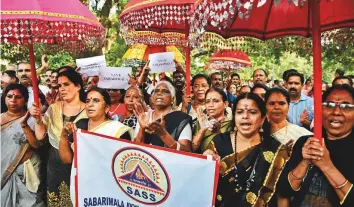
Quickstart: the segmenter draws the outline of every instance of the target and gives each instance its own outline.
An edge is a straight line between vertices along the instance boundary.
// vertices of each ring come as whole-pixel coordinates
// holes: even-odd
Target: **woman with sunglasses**
[[[113,120],[117,120],[119,121],[122,116],[126,113],[126,107],[124,103],[123,104],[123,99],[125,92],[125,90],[123,89],[106,89],[109,95],[111,103],[111,106],[109,111],[108,114]]]
[[[192,137],[191,122],[190,116],[180,111],[174,111],[172,106],[175,98],[175,89],[173,85],[166,81],[160,81],[156,86],[152,96],[153,101],[155,106],[155,110],[147,112],[145,112],[140,102],[135,102],[135,116],[137,117],[138,121],[135,131],[136,136],[135,141],[139,143],[143,143],[166,147],[184,151],[191,151],[191,141]]]
[[[354,180],[354,165],[352,160],[354,156],[354,93],[353,88],[345,85],[335,86],[326,91],[323,96],[323,109],[322,113],[323,127],[323,135],[324,139],[320,139],[309,136],[300,137],[294,146],[292,155],[285,169],[282,174],[277,188],[280,195],[291,198],[291,206],[317,206],[350,207],[354,206],[354,190],[353,186]]]

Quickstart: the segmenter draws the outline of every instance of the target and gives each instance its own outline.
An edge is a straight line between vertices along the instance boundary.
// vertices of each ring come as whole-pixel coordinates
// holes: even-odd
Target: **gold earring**
[[[263,133],[264,132],[263,128],[263,124],[260,128],[259,132]]]

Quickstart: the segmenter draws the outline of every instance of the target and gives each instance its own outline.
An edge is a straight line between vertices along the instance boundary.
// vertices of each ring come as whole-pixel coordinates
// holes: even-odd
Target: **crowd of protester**
[[[74,193],[73,165],[74,149],[73,133],[79,129],[140,143],[144,143],[172,149],[212,156],[220,162],[220,171],[215,206],[219,207],[240,206],[334,206],[354,207],[354,164],[351,160],[354,153],[354,75],[345,75],[344,70],[338,69],[331,84],[323,82],[322,86],[323,98],[323,137],[313,137],[314,118],[313,95],[314,84],[312,75],[307,78],[295,69],[289,69],[283,72],[283,80],[269,80],[267,69],[257,69],[253,71],[252,80],[244,80],[236,73],[227,78],[217,71],[209,75],[199,74],[192,77],[191,83],[186,83],[186,75],[182,67],[178,64],[170,79],[166,74],[161,74],[157,83],[149,78],[148,64],[137,68],[135,74],[130,76],[128,89],[97,88],[98,76],[88,77],[81,76],[79,68],[64,66],[55,70],[49,68],[44,57],[41,66],[37,71],[43,80],[38,86],[32,86],[30,64],[22,62],[2,73],[1,86],[1,206],[72,206],[75,198]],[[40,88],[40,103],[36,104],[33,95],[33,87]],[[191,84],[191,92],[186,91],[186,84]]]

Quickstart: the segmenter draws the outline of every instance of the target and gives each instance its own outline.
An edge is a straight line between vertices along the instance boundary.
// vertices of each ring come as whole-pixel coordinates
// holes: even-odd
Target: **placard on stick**
[[[131,74],[132,70],[132,68],[128,67],[108,67],[101,69],[99,72],[99,78],[98,87],[102,88],[119,89],[125,89],[129,88],[129,82],[128,84],[129,78],[129,74]]]
[[[150,73],[151,73],[172,72],[176,70],[176,68],[174,60],[174,54],[171,52],[163,52],[165,53],[160,53],[150,54],[149,57],[150,62],[149,65],[150,69]]]
[[[80,59],[76,59],[76,64],[80,69],[80,73],[85,75],[88,76],[96,76],[98,75],[100,70],[105,68],[106,67],[106,63],[105,56],[94,56],[96,57],[84,58]]]

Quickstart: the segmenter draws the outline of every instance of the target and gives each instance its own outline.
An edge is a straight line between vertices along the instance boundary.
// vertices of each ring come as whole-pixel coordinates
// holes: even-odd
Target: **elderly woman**
[[[156,86],[152,96],[153,101],[155,106],[155,110],[145,113],[140,102],[135,102],[135,114],[138,120],[138,124],[136,127],[135,132],[136,136],[135,141],[139,143],[145,143],[185,151],[191,151],[191,141],[192,137],[191,122],[191,118],[186,114],[180,111],[173,111],[172,107],[175,96],[175,89],[173,85],[166,81],[160,81]]]
[[[264,206],[268,204],[274,194],[277,178],[279,176],[288,157],[288,153],[278,141],[271,137],[266,121],[266,109],[263,100],[255,94],[245,93],[236,98],[235,105],[235,113],[233,122],[236,126],[236,130],[231,132],[230,131],[216,135],[211,142],[208,150],[203,153],[206,155],[211,155],[217,159],[221,159],[220,164],[220,174],[215,205],[224,207],[239,206],[247,207],[248,206]]]
[[[44,206],[40,185],[41,181],[39,172],[40,170],[40,159],[35,149],[39,147],[39,143],[37,141],[33,131],[34,127],[35,121],[27,111],[27,104],[29,95],[26,87],[20,84],[9,84],[4,91],[5,101],[8,111],[1,114],[1,174],[2,178],[1,183],[1,207],[16,206]]]
[[[266,92],[265,97],[266,106],[267,112],[267,117],[269,122],[271,126],[271,130],[272,136],[284,145],[288,143],[291,139],[295,142],[302,136],[308,135],[312,135],[312,132],[308,131],[306,128],[290,123],[286,120],[289,109],[290,97],[289,93],[285,90],[280,88],[273,88]]]
[[[58,150],[61,133],[65,125],[70,122],[76,123],[79,120],[83,118],[87,118],[84,101],[87,97],[82,88],[83,84],[81,76],[73,70],[68,70],[59,73],[58,81],[59,89],[59,94],[62,100],[50,105],[41,122],[36,122],[35,127],[35,133],[38,140],[44,140],[48,136],[50,145],[48,158],[47,173],[47,196],[48,206],[70,206],[72,205],[69,194],[71,164],[64,164],[60,159]],[[30,110],[32,116],[36,117],[40,117],[40,106],[34,104]]]
[[[134,86],[130,87],[129,87],[126,92],[124,98],[124,102],[126,109],[126,113],[121,116],[120,121],[121,123],[134,129],[135,130],[137,123],[137,119],[134,113],[134,103],[137,102],[142,103],[144,98],[142,91],[138,87]]]
[[[204,114],[202,110],[198,110],[198,122],[194,129],[194,135],[192,145],[192,152],[198,152],[202,153],[207,150],[210,143],[214,136],[221,132],[222,133],[230,130],[232,126],[232,121],[226,117],[225,112],[226,114],[226,109],[228,105],[227,96],[223,90],[215,87],[209,89],[206,93],[206,98],[205,102],[206,110],[207,114]]]
[[[353,186],[354,178],[354,166],[351,160],[354,155],[354,92],[352,88],[344,86],[334,86],[324,93],[323,98],[323,108],[322,115],[324,132],[323,134],[324,138],[321,142],[316,138],[308,136],[301,137],[296,143],[293,149],[293,153],[282,175],[278,184],[278,190],[281,195],[291,198],[291,206],[336,206],[350,207],[354,206],[354,190]]]

